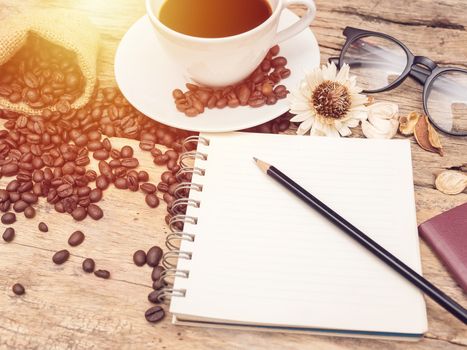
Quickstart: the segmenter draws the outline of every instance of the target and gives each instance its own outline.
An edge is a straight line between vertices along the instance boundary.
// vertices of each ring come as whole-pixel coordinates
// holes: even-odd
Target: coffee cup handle
[[[284,41],[289,39],[294,36],[306,29],[311,23],[314,19],[316,14],[316,8],[315,4],[313,0],[284,0],[281,11],[291,5],[303,5],[307,7],[307,13],[295,23],[289,27],[278,32],[274,40],[274,44],[278,44]]]

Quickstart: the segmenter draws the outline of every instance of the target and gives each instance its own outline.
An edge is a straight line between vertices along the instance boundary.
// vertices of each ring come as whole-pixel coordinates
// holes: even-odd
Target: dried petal
[[[458,194],[464,191],[467,186],[467,176],[459,172],[455,171],[448,171],[443,172],[438,175],[435,181],[435,185],[438,190],[446,194],[453,195]]]
[[[430,143],[429,136],[429,132],[428,130],[430,125],[427,117],[426,116],[422,116],[418,121],[415,127],[414,131],[414,135],[417,142],[421,148],[427,151],[435,153],[439,153],[440,151],[439,149],[435,147]]]
[[[406,136],[411,136],[414,132],[415,125],[416,125],[419,119],[422,114],[415,112],[411,112],[406,116],[402,116],[400,119],[400,125],[399,129],[400,133]]]
[[[443,152],[442,147],[439,136],[437,132],[431,124],[428,124],[428,138],[431,145],[438,150],[438,153],[442,156],[443,156]]]

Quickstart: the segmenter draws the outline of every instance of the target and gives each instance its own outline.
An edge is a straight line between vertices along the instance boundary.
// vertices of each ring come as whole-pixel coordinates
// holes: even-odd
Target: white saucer
[[[271,120],[288,111],[288,105],[286,100],[281,100],[275,105],[258,108],[244,107],[206,110],[203,114],[193,118],[187,117],[176,109],[173,101],[172,92],[176,87],[185,90],[186,81],[180,68],[175,65],[166,55],[160,46],[148,17],[144,16],[140,19],[130,28],[121,41],[117,50],[115,60],[115,77],[121,91],[131,104],[144,114],[161,123],[181,129],[200,132],[224,132],[244,129],[258,125]],[[291,76],[281,82],[290,90],[297,88],[304,75],[304,71],[310,70],[320,64],[320,54],[318,44],[311,30],[307,30],[281,44],[281,54],[288,59],[288,67],[292,72]],[[279,27],[283,28],[298,20],[298,16],[286,9],[282,15]]]

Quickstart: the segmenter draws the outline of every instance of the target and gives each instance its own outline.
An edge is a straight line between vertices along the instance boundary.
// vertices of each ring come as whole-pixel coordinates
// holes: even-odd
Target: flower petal
[[[339,134],[344,137],[350,136],[352,133],[352,131],[348,128],[350,127],[348,127],[344,125],[343,127],[342,125],[342,127],[338,129]]]
[[[313,121],[312,119],[308,119],[306,120],[300,124],[296,132],[299,135],[303,135],[307,133],[310,129],[312,127]]]
[[[331,124],[324,124],[326,125],[322,125],[322,131],[326,136],[333,137],[340,137],[340,135],[336,128]]]
[[[314,119],[314,115],[309,109],[308,111],[295,115],[294,117],[289,120],[292,122],[302,122],[306,120],[311,118]]]
[[[353,128],[358,126],[360,122],[360,120],[358,119],[352,118],[346,121],[347,128],[348,127]]]
[[[312,129],[310,131],[310,135],[313,136],[325,136],[324,132],[321,129],[322,124],[319,122],[315,122],[313,125]]]
[[[323,82],[323,77],[321,69],[318,67],[313,70],[313,71],[306,74],[305,76],[306,84],[309,90],[308,96],[310,96],[312,91],[320,84]]]
[[[348,64],[345,63],[341,68],[337,75],[336,76],[335,80],[341,84],[345,84],[345,83],[349,78],[349,72],[350,68]]]
[[[337,69],[336,65],[332,62],[333,63],[328,63],[328,65],[323,67],[322,71],[323,73],[323,80],[328,80],[332,81],[336,79],[336,73]]]

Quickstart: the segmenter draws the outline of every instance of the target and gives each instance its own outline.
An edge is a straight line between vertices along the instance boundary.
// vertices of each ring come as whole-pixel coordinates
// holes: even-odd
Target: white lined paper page
[[[175,288],[187,289],[186,298],[173,298],[170,312],[195,318],[207,318],[239,323],[407,333],[423,333],[426,329],[426,314],[424,301],[420,292],[327,220],[259,170],[252,160],[254,156],[271,163],[417,271],[421,271],[415,210],[409,141],[402,140],[339,139],[277,135],[232,133],[202,135],[211,140],[209,146],[200,145],[199,150],[208,154],[208,161],[197,161],[197,166],[207,169],[204,177],[194,176],[192,181],[203,184],[203,193],[192,192],[191,196],[202,201],[199,209],[190,208],[187,214],[198,217],[198,225],[185,225],[185,231],[196,234],[195,243],[183,243],[181,249],[194,252],[191,261],[179,260],[178,268],[190,270],[189,279],[176,279]]]

